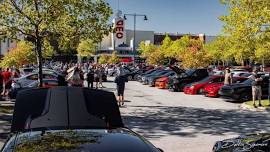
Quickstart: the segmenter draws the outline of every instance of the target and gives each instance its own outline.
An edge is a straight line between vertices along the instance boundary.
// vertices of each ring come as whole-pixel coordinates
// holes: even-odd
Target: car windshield
[[[195,71],[195,69],[188,69],[190,70],[186,70],[186,72],[185,72],[187,76],[188,76],[192,75]]]
[[[147,142],[143,143],[144,142],[138,142],[141,137],[137,137],[136,134],[131,132],[126,129],[118,129],[105,130],[101,129],[97,130],[93,129],[89,130],[85,129],[67,130],[51,130],[49,129],[42,131],[35,131],[24,133],[19,134],[16,138],[16,142],[11,143],[10,146],[6,147],[2,152],[9,152],[14,150],[17,152],[32,152],[34,148],[38,152],[56,151],[75,152],[90,151],[109,152],[105,149],[110,149],[110,151],[126,152],[130,148],[134,149],[137,151],[158,152],[156,148]],[[121,138],[130,144],[127,146],[121,144],[125,141],[117,140]],[[115,144],[110,144],[113,142]],[[105,146],[106,148],[102,147]]]

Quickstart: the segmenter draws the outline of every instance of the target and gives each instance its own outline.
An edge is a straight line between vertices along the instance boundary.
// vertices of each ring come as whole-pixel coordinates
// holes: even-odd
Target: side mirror
[[[160,148],[157,149],[161,152],[165,152]]]

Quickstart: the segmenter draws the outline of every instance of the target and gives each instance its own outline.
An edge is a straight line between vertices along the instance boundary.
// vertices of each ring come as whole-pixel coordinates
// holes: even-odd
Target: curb
[[[255,108],[252,106],[248,105],[244,103],[242,103],[239,107],[241,108],[239,109],[252,111],[265,112],[270,112],[270,108],[269,107],[265,108],[267,107],[259,107]]]

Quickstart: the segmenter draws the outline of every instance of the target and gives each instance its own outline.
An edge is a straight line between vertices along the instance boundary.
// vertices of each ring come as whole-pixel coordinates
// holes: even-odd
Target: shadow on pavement
[[[12,116],[10,115],[5,114],[1,113],[0,116],[0,142],[5,142],[8,137],[10,130],[12,118]]]
[[[240,134],[253,133],[263,131],[270,132],[270,120],[269,113],[245,111],[227,110],[213,110],[196,108],[184,107],[176,107],[154,106],[127,106],[130,108],[137,108],[141,110],[136,110],[135,116],[123,116],[123,120],[126,126],[142,134],[149,139],[154,138],[159,138],[166,135],[173,135],[187,137],[196,137],[197,134],[201,134],[220,135],[227,133]],[[151,110],[155,108],[155,111]]]

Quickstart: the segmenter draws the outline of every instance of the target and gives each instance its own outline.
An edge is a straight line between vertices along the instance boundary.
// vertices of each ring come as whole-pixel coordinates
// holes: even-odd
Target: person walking
[[[115,81],[114,81],[116,84],[118,99],[118,103],[119,107],[123,106],[124,104],[124,97],[125,83],[129,81],[128,80],[127,77],[123,75],[118,75],[120,76],[116,76]]]
[[[224,85],[231,85],[233,81],[233,78],[230,68],[226,68],[225,73],[224,81]]]
[[[250,76],[250,79],[254,80],[252,82],[252,93],[253,105],[256,109],[257,105],[256,107],[256,99],[260,100],[259,101],[259,107],[261,107],[262,106],[261,101],[262,91],[261,87],[262,83],[262,79],[260,75],[259,75],[257,70],[254,70],[253,75]]]
[[[93,88],[94,76],[94,70],[93,72],[92,68],[89,68],[87,75],[87,83],[89,85],[87,85],[89,89],[90,85],[92,89]]]

